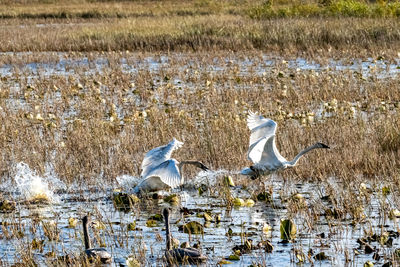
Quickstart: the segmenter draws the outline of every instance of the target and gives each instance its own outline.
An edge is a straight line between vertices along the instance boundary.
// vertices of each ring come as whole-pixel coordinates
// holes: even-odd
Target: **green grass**
[[[272,5],[270,1],[267,1],[257,6],[249,8],[248,14],[251,18],[258,19],[269,19],[279,17],[349,17],[372,18],[379,18],[398,17],[400,14],[400,2],[386,3],[385,2],[372,4],[364,1],[350,0],[338,0],[336,1],[331,1],[325,4],[318,3],[300,4],[299,3],[286,6]]]

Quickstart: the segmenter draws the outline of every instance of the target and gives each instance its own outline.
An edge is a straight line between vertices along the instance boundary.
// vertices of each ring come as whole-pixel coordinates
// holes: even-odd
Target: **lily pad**
[[[192,221],[180,227],[179,229],[185,233],[192,234],[204,234],[204,226],[199,223],[195,221]]]
[[[131,222],[133,223],[129,223],[127,226],[127,230],[130,231],[134,231],[136,228],[136,222]]]
[[[122,192],[114,192],[113,195],[113,203],[115,208],[122,211],[129,211],[135,203],[139,202],[139,198],[136,195],[124,193]]]
[[[297,231],[295,223],[291,220],[287,219],[283,220],[281,220],[280,230],[281,234],[281,239],[289,241],[295,238],[296,236]]]
[[[150,219],[146,221],[146,226],[149,227],[156,227],[157,225],[157,221],[155,220]]]
[[[234,206],[239,207],[239,206],[243,206],[245,202],[243,199],[239,198],[235,198],[234,201]]]
[[[0,212],[10,212],[14,210],[15,210],[16,204],[14,201],[4,200],[0,200]]]
[[[224,183],[228,186],[234,187],[235,185],[235,184],[232,177],[230,176],[225,176],[224,179]]]
[[[170,194],[172,195],[167,196],[164,198],[164,202],[166,202],[172,205],[178,205],[179,203],[179,197],[175,194]]]
[[[231,255],[228,257],[228,260],[239,261],[240,260],[240,256],[235,254]]]
[[[247,199],[244,204],[245,206],[249,207],[253,207],[255,204],[254,200],[250,199]]]

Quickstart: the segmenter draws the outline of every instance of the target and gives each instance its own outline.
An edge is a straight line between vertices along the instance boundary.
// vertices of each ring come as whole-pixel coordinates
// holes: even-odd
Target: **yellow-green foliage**
[[[284,6],[280,5],[272,5],[271,2],[265,2],[257,6],[249,7],[248,14],[251,18],[260,19],[268,19],[276,17],[308,17],[313,16],[324,17],[329,16],[352,17],[396,17],[400,15],[400,3],[397,2],[393,3],[387,3],[383,2],[374,4],[358,0],[334,0],[330,1],[325,1],[310,3],[292,3],[294,4]]]

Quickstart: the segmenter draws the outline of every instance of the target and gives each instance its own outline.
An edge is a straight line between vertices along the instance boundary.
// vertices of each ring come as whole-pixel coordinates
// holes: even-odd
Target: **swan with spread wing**
[[[137,186],[133,189],[133,193],[149,192],[176,188],[184,183],[184,178],[182,172],[183,165],[193,165],[206,171],[209,169],[204,164],[198,161],[183,161],[179,162],[175,159],[171,158],[172,153],[184,144],[174,138],[171,142],[166,145],[155,148],[146,153],[141,166],[142,170],[140,177],[141,178]]]
[[[253,162],[253,165],[247,168],[241,169],[241,174],[249,176],[253,179],[255,179],[262,175],[266,175],[278,170],[290,167],[294,167],[302,156],[312,150],[320,148],[329,149],[329,146],[319,142],[302,150],[293,160],[289,161],[284,158],[279,152],[276,147],[275,140],[275,136],[277,125],[275,121],[266,118],[250,111],[247,120],[247,124],[251,132],[250,139],[250,143],[248,153],[248,159]]]

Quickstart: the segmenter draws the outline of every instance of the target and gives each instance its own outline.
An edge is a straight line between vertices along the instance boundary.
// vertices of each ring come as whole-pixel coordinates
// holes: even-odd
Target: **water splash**
[[[218,181],[217,178],[221,176],[222,175],[231,173],[230,171],[222,169],[218,170],[212,171],[214,170],[203,171],[199,172],[194,179],[193,182],[196,185],[206,184],[209,186],[213,186],[217,185]]]
[[[139,180],[141,180],[137,177],[129,175],[119,175],[121,176],[117,176],[116,179],[119,185],[120,186],[121,186],[123,190],[128,191],[133,189],[138,183]]]
[[[18,192],[20,193],[22,199],[28,201],[42,201],[46,202],[55,203],[59,202],[59,197],[54,194],[54,190],[65,186],[53,173],[52,169],[50,165],[46,166],[46,173],[45,177],[38,176],[35,171],[30,169],[30,167],[25,162],[20,162],[14,168],[15,174],[14,178],[17,185]]]

